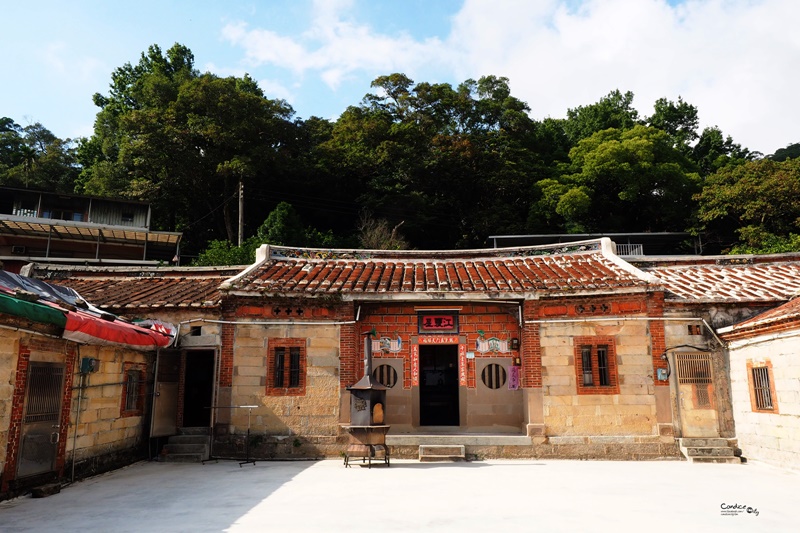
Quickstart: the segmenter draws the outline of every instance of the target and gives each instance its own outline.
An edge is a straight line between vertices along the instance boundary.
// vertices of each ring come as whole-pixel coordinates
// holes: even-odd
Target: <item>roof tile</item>
[[[357,250],[305,250],[270,246],[266,260],[233,281],[227,289],[244,294],[258,292],[263,288],[268,292],[318,294],[337,292],[365,294],[418,294],[424,292],[482,293],[489,291],[521,294],[530,292],[577,291],[605,291],[623,288],[643,288],[648,286],[646,275],[622,268],[617,259],[607,256],[598,240],[567,246],[535,247],[461,251],[411,251],[397,252]]]

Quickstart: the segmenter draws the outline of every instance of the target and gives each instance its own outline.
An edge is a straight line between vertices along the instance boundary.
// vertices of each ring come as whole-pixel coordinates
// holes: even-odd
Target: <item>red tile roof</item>
[[[320,295],[338,293],[370,297],[412,297],[423,294],[467,295],[471,297],[487,297],[491,292],[520,296],[533,293],[549,293],[610,292],[624,289],[641,290],[649,286],[648,276],[627,264],[612,253],[610,240],[603,239],[565,245],[461,251],[389,251],[300,249],[272,246],[259,249],[261,261],[223,287],[237,294]]]
[[[729,327],[723,328],[717,331],[724,338],[729,336],[734,337],[748,336],[748,334],[757,334],[757,331],[784,325],[797,325],[800,321],[800,298],[796,298],[780,306],[762,313],[749,319]]]
[[[800,290],[800,254],[783,254],[782,255],[663,258],[650,258],[645,261],[630,261],[633,265],[661,279],[667,291],[667,300],[689,300],[699,302],[755,302],[786,301]]]
[[[218,287],[223,281],[242,272],[243,267],[86,267],[36,264],[28,270],[27,275],[58,285],[64,285],[77,291],[82,297],[96,306],[114,313],[122,314],[136,310],[195,308],[218,308],[222,297]]]

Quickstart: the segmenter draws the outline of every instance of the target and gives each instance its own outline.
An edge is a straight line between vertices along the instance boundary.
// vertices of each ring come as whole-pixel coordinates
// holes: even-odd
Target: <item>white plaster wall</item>
[[[753,341],[765,341],[768,336],[730,344],[731,383],[733,407],[738,443],[745,457],[766,462],[787,468],[800,469],[800,335],[754,343]],[[768,359],[772,364],[775,389],[779,414],[760,412],[753,412],[750,399],[747,369],[748,358],[756,365]]]

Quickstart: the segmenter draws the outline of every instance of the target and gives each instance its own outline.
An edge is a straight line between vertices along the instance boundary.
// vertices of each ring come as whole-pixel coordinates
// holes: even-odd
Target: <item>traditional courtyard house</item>
[[[620,260],[608,238],[564,245],[465,251],[389,251],[305,250],[274,246],[261,247],[255,264],[223,285],[224,296],[219,392],[234,405],[255,405],[250,422],[259,444],[270,454],[333,455],[340,453],[350,414],[348,388],[362,377],[364,369],[363,337],[372,338],[373,377],[388,388],[384,423],[391,426],[387,440],[394,454],[412,456],[424,443],[465,445],[468,455],[608,458],[678,457],[675,436],[719,431],[716,418],[704,418],[688,430],[681,427],[670,385],[663,286],[658,278]],[[248,412],[229,410],[228,430],[241,434],[248,425]],[[683,321],[703,331],[703,319],[687,316]]]
[[[671,257],[628,259],[637,267],[659,278],[666,289],[664,304],[665,350],[671,369],[672,407],[675,417],[676,437],[722,437],[739,446],[744,456],[767,457],[788,464],[792,455],[784,452],[797,444],[790,442],[792,416],[784,417],[759,415],[768,410],[751,408],[748,376],[771,377],[759,364],[755,349],[763,356],[771,346],[759,340],[749,341],[749,337],[769,333],[769,328],[786,326],[786,319],[791,319],[791,304],[763,314],[758,314],[790,300],[800,288],[800,256],[795,254],[761,256]],[[788,391],[797,388],[797,380],[791,382],[790,356],[782,357],[781,384]],[[691,449],[691,441],[681,440],[684,455],[726,453],[720,443],[705,450]],[[772,437],[755,437],[780,433],[783,440],[780,447]],[[747,360],[756,365],[755,374],[747,369]],[[754,445],[754,440],[760,443],[771,441],[773,450],[769,445]],[[796,394],[788,392],[789,401]]]
[[[208,435],[220,410],[211,408],[218,405],[230,406],[230,397],[220,397],[215,386],[220,354],[221,294],[218,289],[222,282],[242,271],[243,267],[103,267],[30,264],[24,270],[28,275],[74,289],[104,311],[134,320],[143,317],[151,317],[176,326],[177,338],[171,346],[160,350],[153,358],[153,380],[148,383],[148,409],[146,423],[151,456],[160,452],[180,451],[178,446],[163,447],[169,437],[186,431]],[[151,398],[153,403],[152,414],[149,409]]]
[[[89,304],[74,291],[15,274],[0,271],[0,498],[55,479],[73,478],[127,464],[144,456],[141,448],[146,445],[145,413],[149,404],[145,384],[151,380],[152,361],[157,350],[172,343],[173,337],[166,324],[134,325]]]
[[[793,469],[800,469],[800,357],[800,299],[795,298],[786,304],[740,323],[718,330],[721,337],[728,343],[732,400],[738,445],[746,457]]]

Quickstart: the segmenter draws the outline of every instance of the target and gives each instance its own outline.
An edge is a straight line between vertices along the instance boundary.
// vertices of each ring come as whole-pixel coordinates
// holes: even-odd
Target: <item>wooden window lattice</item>
[[[710,354],[705,354],[700,353],[696,354],[676,354],[677,371],[679,384],[710,384],[713,382],[712,377],[711,363]]]

